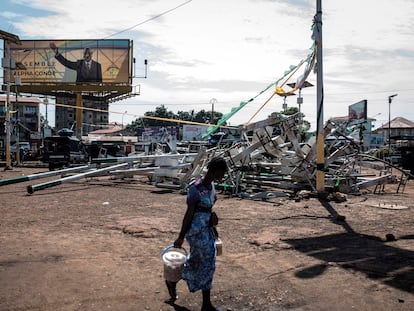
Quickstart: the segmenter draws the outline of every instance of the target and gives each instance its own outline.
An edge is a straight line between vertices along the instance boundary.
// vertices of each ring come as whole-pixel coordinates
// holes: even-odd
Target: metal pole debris
[[[10,184],[18,183],[26,181],[44,178],[52,176],[61,175],[74,172],[85,170],[91,167],[88,165],[84,166],[74,167],[60,170],[52,171],[24,176],[22,176],[0,180],[0,186],[2,186]]]
[[[27,193],[32,194],[36,191],[41,190],[58,185],[68,182],[71,182],[75,180],[79,179],[96,175],[104,172],[108,172],[129,165],[128,163],[123,163],[100,169],[98,169],[84,173],[66,177],[59,179],[35,185],[29,185],[27,188]]]
[[[146,160],[153,160],[163,158],[177,158],[192,157],[196,157],[198,153],[188,153],[182,154],[176,153],[178,154],[168,154],[152,155],[124,157],[102,158],[94,158],[90,161],[93,163],[119,163],[132,162]]]

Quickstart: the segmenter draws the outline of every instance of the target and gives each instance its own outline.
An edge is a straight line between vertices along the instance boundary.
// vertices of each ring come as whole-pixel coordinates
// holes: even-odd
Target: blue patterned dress
[[[211,209],[215,200],[215,195],[214,186],[211,191],[203,185],[201,180],[197,180],[189,189],[187,197],[187,204],[196,206],[191,226],[186,235],[186,239],[190,246],[190,253],[184,268],[182,276],[187,283],[190,292],[194,292],[200,290],[206,291],[211,289],[213,277],[215,270],[216,252],[215,243],[215,239],[212,227],[210,225]]]

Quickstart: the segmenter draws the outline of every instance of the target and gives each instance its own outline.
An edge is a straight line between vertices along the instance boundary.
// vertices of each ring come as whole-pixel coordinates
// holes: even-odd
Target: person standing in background
[[[24,160],[25,151],[23,147],[20,147],[19,150],[19,159],[20,163],[17,164],[23,164]]]

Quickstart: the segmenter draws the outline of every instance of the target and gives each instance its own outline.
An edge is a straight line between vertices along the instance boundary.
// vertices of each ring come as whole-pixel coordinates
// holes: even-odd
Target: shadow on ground
[[[288,239],[283,241],[293,246],[297,250],[305,254],[320,259],[326,263],[317,265],[303,269],[297,272],[296,276],[302,278],[312,278],[324,273],[328,265],[334,263],[343,268],[363,273],[368,277],[393,287],[409,292],[414,292],[414,252],[409,250],[400,249],[389,245],[377,237],[366,235],[358,234],[344,221],[335,221],[338,225],[342,225],[347,232],[323,236],[295,239]],[[328,210],[336,220],[339,216],[329,203],[322,202],[323,206]],[[410,235],[403,238],[410,238],[413,236]]]

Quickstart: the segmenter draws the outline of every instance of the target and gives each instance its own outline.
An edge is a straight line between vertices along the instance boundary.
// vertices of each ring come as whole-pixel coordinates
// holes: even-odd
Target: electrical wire
[[[115,33],[104,38],[105,39],[107,39],[120,34],[127,31],[131,30],[148,22],[154,20],[171,12],[176,10],[181,7],[187,4],[193,0],[189,0],[175,7],[165,11],[150,18],[134,25],[130,27]]]
[[[109,113],[122,115],[131,116],[137,118],[150,119],[157,120],[174,123],[188,124],[204,126],[208,127],[212,126],[211,124],[207,124],[198,122],[190,121],[186,121],[182,120],[165,118],[152,116],[140,116],[140,115],[114,111],[107,110],[95,108],[84,107],[80,107],[66,104],[54,103],[48,103],[48,105],[51,105],[56,107],[60,107],[76,109],[88,111],[92,111],[105,113]],[[236,127],[228,126],[223,126],[225,125],[219,127],[223,128],[236,129]]]

